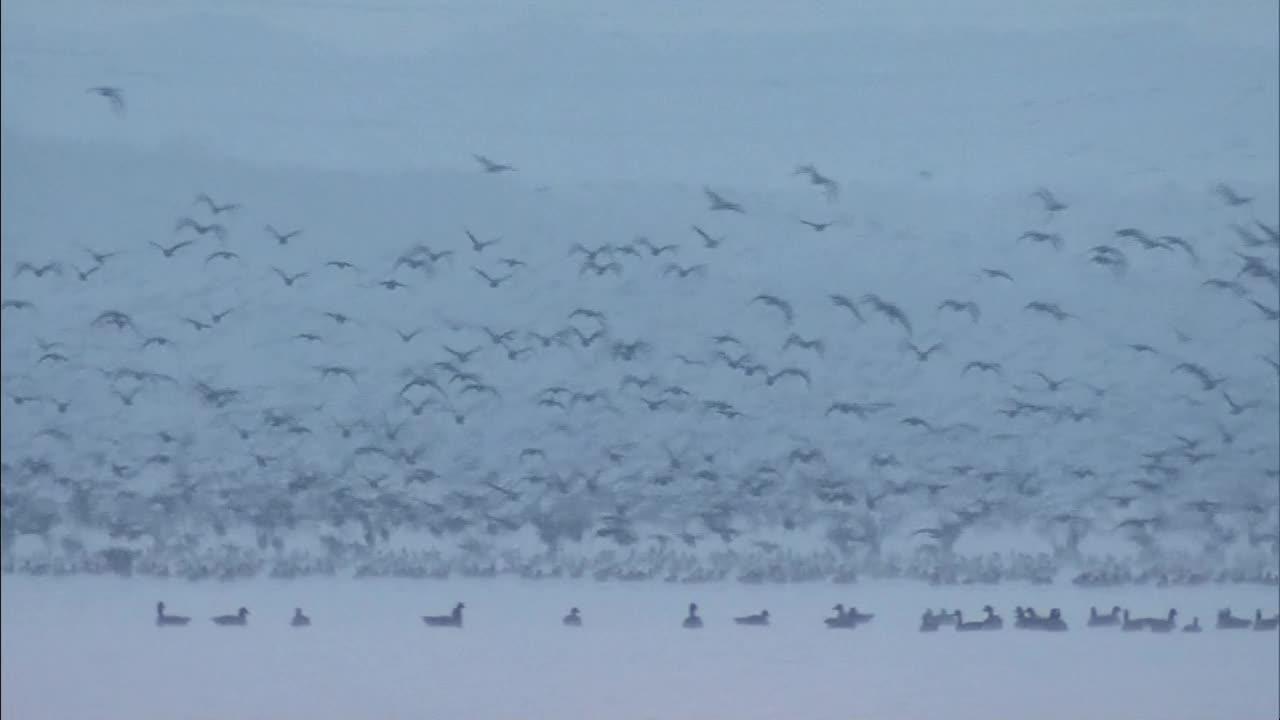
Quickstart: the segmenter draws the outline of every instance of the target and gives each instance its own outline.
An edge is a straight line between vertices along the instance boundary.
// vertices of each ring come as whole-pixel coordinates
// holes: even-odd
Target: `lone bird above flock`
[[[86,89],[86,92],[98,95],[107,99],[110,103],[113,111],[118,114],[122,114],[125,109],[125,104],[123,91],[121,88],[109,86],[97,86]]]
[[[518,169],[512,165],[496,162],[483,155],[473,154],[472,157],[481,165],[483,172],[491,174],[506,172],[513,172]]]

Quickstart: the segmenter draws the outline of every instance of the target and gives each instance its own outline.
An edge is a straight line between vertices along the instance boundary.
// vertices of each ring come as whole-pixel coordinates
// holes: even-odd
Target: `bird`
[[[242,206],[238,203],[217,204],[208,194],[200,193],[195,198],[192,204],[198,204],[202,203],[206,205],[211,213],[216,216],[225,212],[229,213],[237,210]]]
[[[518,169],[512,165],[495,162],[483,155],[473,153],[472,157],[481,167],[483,172],[490,174],[506,172],[513,172]]]
[[[499,243],[502,238],[496,238],[489,241],[481,241],[469,230],[463,229],[470,242],[473,250],[477,253],[482,253],[486,248]]]
[[[754,626],[768,626],[770,623],[770,612],[766,609],[758,613],[734,618],[734,622],[739,625]]]
[[[794,176],[798,176],[803,175],[808,177],[811,184],[822,188],[826,197],[829,202],[833,202],[838,198],[839,192],[839,183],[821,173],[814,164],[803,164],[796,167],[793,173]]]
[[[249,612],[246,608],[240,607],[235,614],[227,615],[222,615],[212,618],[212,622],[216,625],[223,626],[246,626]]]
[[[693,274],[701,275],[705,275],[707,268],[707,264],[695,264],[687,267],[683,267],[675,263],[669,263],[664,267],[663,276],[674,274],[681,278],[686,278]]]
[[[709,203],[709,209],[712,211],[723,211],[734,212],[745,215],[745,211],[740,204],[727,200],[722,196],[709,188],[704,187],[704,191]]]
[[[286,246],[290,240],[302,234],[303,230],[299,229],[288,231],[281,231],[269,224],[264,226],[264,230],[276,240],[280,246]]]
[[[760,302],[777,310],[782,313],[788,326],[794,322],[794,311],[790,303],[774,295],[766,294],[762,293],[755,296],[751,301],[753,303]]]
[[[809,227],[816,232],[822,232],[834,225],[837,221],[817,222],[804,219],[799,219],[799,222]]]
[[[302,612],[301,608],[295,608],[295,612],[289,624],[293,627],[309,627],[311,624],[311,619]]]
[[[562,624],[571,627],[582,627],[582,618],[579,610],[576,606],[570,609],[569,613],[562,618]]]
[[[703,621],[698,615],[698,605],[695,603],[690,603],[688,607],[688,613],[682,623],[682,627],[686,629],[698,629],[703,627]]]
[[[123,114],[125,110],[124,92],[120,87],[106,86],[97,86],[86,89],[86,92],[100,96],[108,100],[113,111],[117,114]]]
[[[1069,206],[1061,201],[1047,188],[1041,187],[1034,192],[1032,196],[1038,198],[1041,202],[1045,211],[1051,214],[1059,212],[1069,208]]]
[[[951,299],[947,299],[938,305],[938,311],[944,310],[950,310],[958,312],[965,312],[969,314],[972,321],[976,323],[980,317],[981,313],[980,309],[977,303],[973,301],[966,301]]]
[[[273,266],[272,271],[279,277],[286,287],[292,287],[298,280],[309,276],[309,273],[305,271],[294,274],[290,274],[283,270]]]
[[[500,276],[491,276],[482,270],[473,266],[473,271],[487,283],[490,288],[497,289],[505,282],[514,277],[514,273]]]
[[[227,232],[225,227],[219,223],[203,224],[189,217],[183,217],[178,220],[175,226],[175,233],[185,229],[190,229],[196,232],[200,237],[211,233],[220,240],[225,240]]]
[[[190,621],[190,617],[166,614],[166,607],[164,602],[158,602],[156,606],[156,624],[160,627],[177,627],[186,626]]]
[[[423,620],[426,625],[430,627],[444,627],[461,628],[463,624],[463,616],[462,612],[466,606],[462,602],[458,602],[454,607],[450,614],[439,616],[423,616]]]
[[[1239,195],[1234,189],[1225,183],[1220,183],[1215,186],[1214,191],[1226,205],[1235,207],[1247,204],[1252,202],[1252,198]]]
[[[162,253],[165,258],[173,258],[176,252],[193,244],[193,241],[187,240],[189,241],[182,241],[169,246],[164,246],[152,241],[148,243],[157,248]]]
[[[697,225],[692,225],[692,229],[702,240],[706,249],[717,249],[723,242],[725,237],[714,237]]]

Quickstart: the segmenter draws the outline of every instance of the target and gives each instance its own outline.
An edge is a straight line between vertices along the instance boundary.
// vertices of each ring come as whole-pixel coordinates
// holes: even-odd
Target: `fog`
[[[53,2],[2,5],[0,204],[3,504],[3,713],[7,717],[710,717],[1275,717],[1280,710],[1275,631],[1215,631],[1215,613],[1274,616],[1280,579],[1280,45],[1276,4],[969,3],[623,4],[560,2],[525,9],[484,2]],[[1090,605],[1201,620],[1207,631],[1159,638],[1085,626]],[[956,607],[975,620],[988,602],[1006,619],[1000,633],[918,633],[923,610]],[[1013,629],[1014,606],[1062,609],[1068,634]],[[870,625],[832,633],[821,621],[837,601],[877,615]],[[420,615],[446,614],[456,601],[469,607],[463,630],[424,628]],[[214,628],[209,616],[250,608],[249,628]],[[688,602],[700,604],[708,626],[694,634],[679,627]],[[193,626],[154,628],[157,600]],[[735,627],[732,618],[768,608],[771,628]],[[297,605],[316,619],[305,631],[286,626]],[[569,606],[583,609],[584,628],[560,626]]]

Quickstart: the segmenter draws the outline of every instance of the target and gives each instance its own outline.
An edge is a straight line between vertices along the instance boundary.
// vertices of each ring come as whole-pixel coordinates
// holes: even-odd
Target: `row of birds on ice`
[[[371,278],[362,259],[320,256],[303,228],[263,223],[268,243],[284,260],[265,260],[266,248],[230,245],[242,203],[197,196],[205,214],[183,214],[170,229],[177,239],[143,248],[83,249],[87,268],[65,259],[18,261],[4,293],[5,392],[18,421],[5,423],[5,546],[18,534],[75,540],[79,529],[103,530],[123,545],[150,538],[169,552],[199,553],[191,528],[223,545],[234,528],[251,528],[259,549],[288,552],[292,529],[309,521],[346,554],[370,551],[403,528],[501,551],[503,539],[530,530],[551,550],[591,537],[625,548],[717,538],[726,545],[760,528],[785,532],[817,526],[839,551],[877,556],[894,533],[948,556],[973,528],[1030,525],[1053,545],[1055,557],[1076,558],[1086,537],[1119,534],[1143,557],[1160,556],[1165,535],[1190,533],[1218,556],[1239,545],[1280,558],[1275,381],[1233,378],[1194,356],[1206,354],[1280,374],[1280,358],[1253,354],[1277,330],[1280,230],[1249,215],[1255,200],[1222,183],[1213,189],[1238,247],[1128,226],[1085,251],[1081,273],[1101,268],[1123,298],[1125,274],[1170,272],[1169,292],[1202,292],[1206,302],[1218,302],[1234,341],[1208,344],[1174,328],[1175,344],[1080,335],[1090,322],[1057,298],[1023,296],[1015,313],[1044,323],[1015,325],[1014,345],[1047,345],[1044,361],[1086,342],[1128,376],[1078,377],[1000,358],[995,344],[1010,342],[974,295],[931,298],[932,330],[904,302],[876,292],[827,294],[841,324],[825,336],[800,332],[806,309],[770,288],[751,289],[735,300],[751,312],[749,329],[706,328],[705,336],[670,338],[626,334],[616,318],[634,303],[597,283],[629,274],[631,264],[684,256],[689,245],[640,237],[629,242],[567,243],[575,274],[550,286],[573,308],[552,323],[516,324],[512,302],[497,305],[499,325],[453,321],[428,329],[413,299],[389,299],[372,318],[338,305],[355,289],[320,272],[364,277],[368,292],[405,293],[441,280],[461,255],[473,257],[474,292],[504,294],[544,266],[530,256],[490,257],[512,243],[466,229],[455,248],[416,242]],[[749,204],[709,187],[703,189],[709,219],[685,229],[704,262],[663,264],[654,296],[693,292],[730,239],[710,222],[751,222]],[[229,271],[244,282],[275,284],[269,293],[199,315],[168,281]],[[1060,227],[1073,205],[1046,187],[1033,192],[1044,221],[1009,241],[1060,253],[1070,237]],[[54,337],[41,337],[52,325],[23,318],[40,310],[39,285],[62,278],[47,300],[106,304]],[[193,360],[232,355],[258,357],[256,381],[238,384],[182,374]],[[1153,415],[1194,416],[1195,434],[1136,426],[1127,410],[1136,402]],[[932,401],[955,400],[963,411],[936,415],[900,390],[928,376],[950,378],[925,394]],[[809,163],[793,171],[832,204],[841,201],[840,183]],[[978,261],[976,283],[1031,289],[1009,270]],[[974,333],[968,357],[947,377],[932,368]],[[498,452],[465,449],[505,424],[511,442]],[[843,220],[802,218],[795,227],[829,238]],[[1189,283],[1157,255],[1191,269],[1236,267]],[[480,171],[495,176],[521,172],[512,164],[475,154]],[[1157,372],[1186,383],[1127,389]],[[867,377],[846,379],[859,360],[886,363]],[[783,438],[779,427],[816,421],[824,428]],[[123,90],[92,88],[123,111]],[[955,341],[930,340],[953,317]],[[864,328],[874,336],[850,349],[850,334]],[[143,277],[130,276],[128,256],[147,265]],[[283,330],[300,317],[321,325]],[[264,391],[287,379],[287,393]],[[691,302],[681,324],[699,316]],[[869,439],[852,453],[849,438]]]
[[[1113,627],[1126,632],[1143,631],[1166,633],[1177,629],[1177,609],[1170,609],[1164,617],[1131,618],[1130,611],[1116,606],[1108,613],[1099,613],[1096,607],[1091,607],[1086,626],[1093,628]],[[991,605],[985,605],[980,619],[966,621],[961,610],[950,611],[926,609],[921,617],[919,629],[923,632],[932,632],[949,626],[958,631],[991,631],[1004,629],[1004,622]],[[1054,607],[1047,615],[1040,615],[1034,608],[1018,606],[1015,611],[1014,629],[1053,631],[1067,631],[1069,627],[1060,610]],[[1280,624],[1280,613],[1265,618],[1259,608],[1252,619],[1236,617],[1228,607],[1218,610],[1215,627],[1221,630],[1251,629],[1257,631],[1275,631]],[[833,607],[834,616],[822,620],[826,627],[833,629],[855,629],[874,620],[876,614],[860,612],[856,606],[847,608],[841,603]],[[422,616],[423,623],[430,627],[462,628],[465,604],[459,601],[448,614]],[[191,617],[167,613],[165,602],[158,602],[156,608],[156,625],[162,627],[176,627],[189,625]],[[246,607],[240,607],[236,613],[211,617],[212,624],[222,626],[247,626],[250,613]],[[765,609],[758,613],[733,617],[736,625],[766,626],[771,624],[771,613]],[[705,625],[697,604],[690,603],[681,626],[687,629],[700,629]],[[574,607],[561,619],[564,626],[580,627],[584,624],[580,608]],[[289,624],[295,627],[307,627],[313,623],[301,608],[296,608]],[[1191,622],[1181,627],[1183,632],[1201,632],[1199,617],[1194,617]]]

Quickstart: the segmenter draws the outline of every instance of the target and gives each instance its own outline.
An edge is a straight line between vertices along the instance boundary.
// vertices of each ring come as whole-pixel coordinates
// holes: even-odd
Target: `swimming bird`
[[[847,616],[843,604],[838,604],[833,607],[835,614],[833,617],[824,619],[824,623],[828,628],[835,629],[850,629],[856,626]]]
[[[427,626],[434,627],[446,627],[461,628],[463,624],[463,611],[465,606],[462,602],[458,602],[449,615],[437,616],[423,616],[422,619]]]
[[[1253,625],[1253,629],[1257,631],[1267,631],[1276,630],[1280,625],[1280,613],[1269,618],[1263,618],[1261,609],[1257,609],[1255,615],[1255,619]]]
[[[311,625],[311,619],[303,613],[300,608],[295,608],[295,612],[290,623],[292,627],[307,627]]]
[[[578,627],[582,626],[582,620],[580,612],[577,607],[573,607],[562,619],[562,625],[573,627]]]
[[[766,626],[770,624],[770,612],[766,609],[757,614],[738,617],[734,618],[734,622],[739,625],[758,626]]]
[[[165,602],[158,602],[156,606],[156,624],[161,627],[180,626],[185,626],[190,622],[190,618],[185,616],[171,615],[165,614]]]
[[[1121,607],[1115,606],[1108,615],[1100,615],[1095,607],[1090,607],[1090,616],[1087,625],[1091,627],[1110,627],[1119,626],[1121,619]]]
[[[682,627],[689,629],[698,629],[703,627],[703,620],[697,615],[698,607],[697,603],[691,603],[688,607],[688,614],[682,623]]]
[[[220,626],[246,626],[249,612],[246,608],[240,607],[235,615],[223,615],[212,618],[213,623]]]

